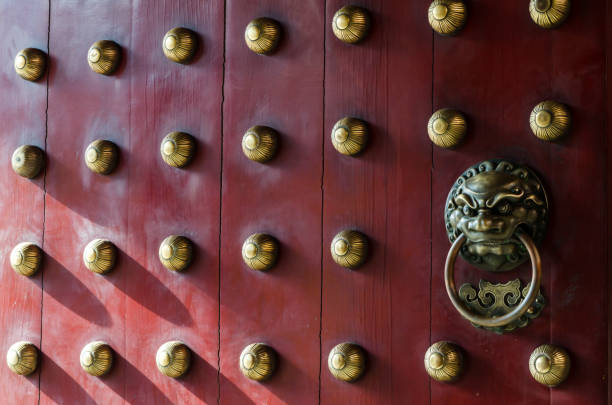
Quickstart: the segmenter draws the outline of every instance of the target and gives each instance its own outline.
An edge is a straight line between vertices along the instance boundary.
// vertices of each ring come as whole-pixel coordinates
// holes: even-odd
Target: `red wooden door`
[[[151,2],[53,0],[22,3],[0,1],[0,30],[5,38],[0,71],[3,173],[0,177],[0,257],[3,268],[0,277],[0,341],[4,350],[17,341],[28,340],[41,349],[37,372],[24,378],[0,367],[0,391],[5,403],[262,404],[530,404],[538,402],[557,404],[608,403],[609,287],[610,163],[608,64],[610,23],[604,0],[574,3],[568,20],[556,30],[543,30],[530,20],[527,2],[468,1],[468,23],[458,35],[446,38],[433,33],[427,19],[428,1],[360,0],[373,22],[367,39],[353,46],[337,40],[330,25],[334,14],[344,3],[337,0],[278,1],[162,0]],[[444,288],[443,268],[449,244],[442,213],[453,181],[469,166],[490,158],[512,159],[532,167],[541,177],[550,201],[550,222],[542,245],[544,312],[528,326],[503,335],[474,328],[453,309]],[[526,364],[532,350],[545,342],[565,347],[573,360],[570,377],[552,390],[534,381]],[[558,143],[542,142],[532,135],[528,120],[532,106],[549,98],[570,106],[573,121],[570,136]],[[432,342],[450,340],[462,348],[466,362],[461,379],[451,385],[431,380],[423,366],[423,355]],[[467,115],[468,136],[454,151],[438,148],[427,138],[426,125],[432,112],[449,106]],[[341,342],[358,343],[367,354],[366,372],[351,384],[334,378],[328,369],[328,351]],[[355,229],[368,236],[370,251],[366,263],[354,271],[335,264],[329,246],[336,232]],[[329,136],[336,121],[348,115],[367,121],[370,134],[366,149],[354,158],[335,151]],[[275,350],[278,362],[274,375],[264,383],[246,379],[239,367],[240,352],[250,343],[265,343]],[[253,233],[269,233],[279,244],[279,259],[269,272],[251,270],[240,254],[244,240]],[[245,45],[244,30],[250,20],[271,17],[283,27],[279,48],[270,55],[257,55]],[[247,159],[241,148],[243,133],[256,124],[276,129],[280,143],[275,157],[264,164]],[[159,345],[177,339],[188,345],[193,356],[189,372],[177,380],[161,374],[155,362]],[[199,48],[190,64],[168,61],[160,47],[165,32],[176,26],[197,32]],[[168,166],[160,156],[160,140],[171,131],[189,132],[197,144],[193,161],[183,169]],[[164,237],[182,234],[194,243],[193,262],[184,272],[169,271],[160,263],[158,249]],[[83,248],[94,238],[110,239],[118,249],[117,266],[107,275],[93,274],[83,263]],[[49,53],[49,72],[38,82],[23,81],[15,73],[11,62],[20,49],[33,46]],[[95,74],[86,61],[89,45],[105,38],[122,46],[122,62],[113,76]],[[22,144],[37,145],[46,152],[46,172],[31,180],[17,176],[9,164],[11,153]],[[114,349],[114,368],[100,379],[86,373],[78,362],[82,346],[101,339]],[[94,139],[109,139],[119,147],[119,166],[109,175],[94,174],[85,164],[84,151]],[[30,279],[14,273],[9,262],[10,250],[21,241],[33,241],[45,251],[42,270]],[[457,260],[458,282],[528,280],[528,264],[510,273],[490,275]]]

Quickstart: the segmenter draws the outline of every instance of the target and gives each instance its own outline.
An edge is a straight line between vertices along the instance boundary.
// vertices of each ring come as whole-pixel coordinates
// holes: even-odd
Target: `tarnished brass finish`
[[[196,33],[186,28],[177,27],[168,31],[165,35],[162,42],[162,48],[165,56],[172,61],[183,64],[189,63],[195,54],[198,46],[198,38]]]
[[[119,149],[113,142],[106,140],[94,140],[87,148],[84,156],[86,164],[90,170],[96,173],[106,175],[110,174],[115,168],[118,162],[119,154]]]
[[[480,327],[502,333],[507,325],[512,325],[519,322],[522,316],[531,308],[539,294],[541,278],[541,263],[539,254],[533,240],[526,234],[522,232],[517,232],[516,235],[527,249],[532,262],[532,277],[526,294],[521,302],[506,313],[501,312],[500,309],[505,309],[503,305],[492,309],[493,316],[481,315],[470,310],[470,306],[467,305],[458,297],[454,279],[454,267],[457,255],[467,238],[465,234],[461,234],[453,244],[447,256],[445,267],[445,282],[447,293],[455,309],[465,318],[474,324]],[[504,298],[508,298],[506,292],[502,292]],[[490,297],[485,299],[490,301]]]
[[[185,344],[179,341],[170,341],[161,345],[158,350],[156,356],[156,364],[161,373],[169,377],[178,378],[187,372],[189,368],[191,360],[191,351]]]
[[[461,350],[458,346],[450,342],[445,341],[441,341],[435,343],[429,347],[425,354],[424,361],[425,368],[430,377],[437,381],[449,383],[457,380],[463,371],[463,358]]]
[[[187,237],[175,235],[171,235],[164,239],[159,248],[159,258],[161,262],[168,270],[180,272],[186,269],[192,261],[193,249],[192,243]]]
[[[356,6],[348,5],[338,10],[335,14],[332,21],[332,28],[336,37],[343,42],[353,44],[360,42],[367,36],[370,26],[370,18],[369,13],[364,9]]]
[[[107,343],[100,341],[93,341],[84,346],[80,354],[80,363],[82,368],[89,374],[93,376],[101,376],[107,373],[111,370],[113,362],[113,350]]]
[[[111,271],[115,267],[117,255],[117,250],[114,244],[108,240],[100,239],[95,239],[88,243],[83,252],[83,260],[86,267],[93,272],[100,274],[105,274]]]
[[[535,136],[544,141],[555,141],[566,135],[569,131],[571,123],[571,115],[567,106],[557,102],[548,100],[537,104],[532,111],[529,119],[531,128]]]
[[[45,164],[44,152],[36,146],[30,145],[22,145],[15,150],[12,156],[11,163],[13,169],[15,173],[23,177],[33,179],[41,172]]]
[[[548,220],[548,202],[543,185],[534,173],[528,168],[509,161],[491,160],[482,162],[469,168],[456,181],[450,191],[446,202],[445,215],[446,229],[450,241],[454,242],[461,233],[468,237],[461,250],[462,257],[472,265],[490,271],[508,271],[528,260],[527,250],[519,241],[516,234],[519,227],[538,244],[542,241]]]
[[[340,266],[351,269],[355,269],[362,265],[367,258],[368,250],[368,239],[363,233],[353,230],[344,230],[336,234],[331,243],[331,254],[334,261]]]
[[[453,35],[459,32],[465,25],[467,18],[467,9],[465,3],[460,0],[434,0],[430,5],[428,12],[428,17],[429,23],[433,30],[442,35]]]
[[[240,356],[240,369],[244,376],[250,379],[258,381],[264,381],[271,377],[275,370],[276,364],[276,353],[272,348],[262,343],[253,343],[245,347]]]
[[[247,46],[254,52],[258,54],[271,54],[277,47],[281,37],[281,28],[278,22],[269,18],[262,17],[252,20],[246,27],[244,36]]]
[[[10,263],[15,272],[21,275],[29,277],[34,275],[38,270],[42,261],[43,253],[41,249],[34,243],[30,242],[23,242],[16,245],[12,250],[10,254]]]
[[[9,349],[7,353],[7,364],[10,370],[16,374],[21,375],[28,375],[32,373],[36,370],[38,363],[38,348],[33,344],[26,341],[21,341],[13,344]]]
[[[467,131],[467,126],[465,118],[461,112],[451,109],[444,108],[437,111],[431,116],[428,122],[427,129],[430,140],[436,145],[443,148],[451,149],[457,146],[463,139]]]
[[[94,72],[105,75],[110,75],[114,73],[118,67],[121,61],[121,47],[113,41],[107,40],[100,40],[91,45],[88,52],[87,58],[89,66]]]
[[[266,271],[273,267],[277,260],[279,247],[275,238],[269,235],[260,233],[256,233],[249,236],[244,242],[242,248],[242,256],[245,263],[253,270]]]
[[[529,290],[530,284],[522,288],[520,279],[516,279],[506,283],[500,284],[494,284],[484,280],[480,280],[478,289],[467,283],[462,285],[459,290],[459,295],[465,306],[472,312],[480,316],[488,318],[492,318],[504,315],[511,312],[515,308],[526,298]],[[527,326],[531,321],[540,315],[546,303],[546,301],[540,291],[532,304],[523,315],[519,317],[514,321],[502,326],[489,328],[484,328],[497,333],[504,333]],[[472,324],[477,327],[482,327],[477,324]]]
[[[160,152],[163,159],[168,165],[179,168],[184,167],[190,163],[194,155],[195,149],[195,139],[190,135],[183,132],[171,132],[164,137],[161,143]]]
[[[548,344],[544,344],[536,348],[532,353],[529,360],[529,369],[534,379],[541,384],[551,387],[556,387],[566,380],[569,374],[571,365],[571,360],[569,355],[566,350],[558,346]]]
[[[353,382],[361,377],[365,370],[366,355],[362,348],[355,344],[348,342],[347,342],[336,345],[330,352],[328,358],[328,366],[329,370],[334,377],[340,380],[348,382]]]
[[[367,123],[357,118],[345,117],[338,121],[334,126],[332,130],[331,137],[332,143],[335,149],[342,154],[351,156],[359,154],[366,146],[368,138],[368,128]]]
[[[30,81],[37,81],[43,76],[46,70],[47,60],[47,55],[41,50],[34,48],[24,48],[16,56],[14,62],[14,68],[17,74],[24,79]]]
[[[242,139],[242,149],[245,156],[251,160],[262,163],[267,161],[273,158],[277,150],[278,144],[278,134],[274,129],[264,126],[253,126],[247,130]]]
[[[529,12],[532,19],[538,26],[549,29],[558,27],[560,25],[565,21],[569,14],[570,10],[570,0],[530,0],[529,7]]]

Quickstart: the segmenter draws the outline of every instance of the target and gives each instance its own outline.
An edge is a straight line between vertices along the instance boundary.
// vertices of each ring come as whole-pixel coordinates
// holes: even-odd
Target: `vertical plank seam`
[[[431,166],[429,184],[430,189],[429,194],[430,221],[429,226],[429,247],[430,263],[429,286],[429,347],[432,343],[432,301],[433,288],[432,284],[433,280],[433,186],[434,164],[434,148],[432,143],[430,141],[430,160]],[[435,70],[435,34],[432,29],[431,36],[431,98],[430,96],[431,109],[430,113],[433,114],[434,110]],[[428,390],[429,394],[428,403],[431,404],[431,378],[428,378]]]
[[[224,119],[225,91],[225,81],[227,37],[227,0],[223,1],[223,48],[222,69],[221,92],[221,104],[220,108],[221,120],[220,126],[221,130],[220,151],[219,193],[219,217],[218,230],[219,234],[218,239],[218,288],[217,299],[218,299],[217,352],[217,405],[221,404],[221,360],[220,356],[221,352],[221,265],[222,256],[221,254],[222,234],[222,216],[223,174],[224,154],[223,150],[224,144],[224,128],[225,124]]]
[[[327,0],[323,0],[323,14],[324,18],[323,25],[323,45],[322,88],[322,110],[321,155],[321,179],[320,183],[321,195],[321,211],[320,234],[320,302],[319,325],[319,362],[318,385],[318,404],[321,405],[321,382],[323,362],[322,332],[323,326],[323,282],[324,248],[324,186],[325,164],[325,131],[326,105],[325,101],[326,91],[326,40],[325,21],[327,21]]]
[[[43,212],[41,244],[41,248],[44,253],[45,241],[46,211],[46,203],[47,191],[46,187],[47,173],[47,166],[46,164],[43,176]],[[46,86],[45,124],[44,146],[45,156],[47,153],[48,129],[49,92],[49,86],[50,68],[47,69]],[[40,316],[40,326],[39,349],[42,353],[43,323],[44,282],[44,272],[41,272],[41,293]],[[50,61],[50,42],[51,20],[51,0],[48,0],[48,19],[47,42],[47,56]],[[41,396],[41,382],[42,368],[41,368],[38,375],[38,396],[37,403],[40,404]]]
[[[607,106],[604,116],[604,136],[605,160],[604,183],[606,186],[604,208],[606,206],[604,216],[605,220],[605,243],[604,247],[606,267],[608,270],[612,269],[610,258],[610,214],[607,208],[610,207],[610,192],[612,189],[609,172],[610,162],[610,133],[609,118],[610,108]],[[606,374],[607,380],[607,395],[608,404],[612,399],[612,383],[610,380],[610,371],[612,364],[611,360],[612,338],[612,330],[610,322],[610,315],[612,311],[612,302],[610,299],[610,292],[612,284],[612,278],[609,271],[605,273],[607,278],[606,285],[607,289],[606,294],[606,307],[608,323],[607,330],[608,337],[607,358],[607,370]],[[609,85],[608,74],[610,65],[609,62],[610,31],[608,27],[610,11],[610,3],[606,1],[606,6],[604,18],[604,27],[605,31],[604,44],[604,66],[603,75],[604,105],[608,106],[609,92]]]

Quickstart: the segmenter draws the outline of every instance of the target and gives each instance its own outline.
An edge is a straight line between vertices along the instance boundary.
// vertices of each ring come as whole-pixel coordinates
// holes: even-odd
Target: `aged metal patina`
[[[530,169],[505,160],[488,160],[471,167],[458,178],[448,195],[445,211],[446,230],[450,241],[454,243],[460,234],[466,234],[467,240],[460,252],[462,257],[474,266],[485,270],[497,272],[512,270],[529,259],[526,248],[518,239],[516,234],[519,229],[531,237],[537,245],[542,241],[548,219],[548,200],[542,183]]]
[[[530,286],[529,282],[525,287],[521,288],[521,282],[519,278],[505,283],[494,284],[485,280],[480,280],[478,289],[468,283],[462,285],[459,290],[459,295],[469,309],[476,314],[490,318],[504,315],[510,312],[526,298]],[[503,326],[487,328],[484,328],[499,333],[505,333],[528,325],[531,320],[537,318],[541,313],[546,303],[545,297],[539,292],[533,303],[527,308],[526,312],[514,321]],[[473,323],[474,326],[481,327],[479,324]]]

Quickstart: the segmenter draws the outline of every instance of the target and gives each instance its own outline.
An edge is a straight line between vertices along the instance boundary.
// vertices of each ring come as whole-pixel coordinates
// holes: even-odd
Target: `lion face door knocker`
[[[528,168],[506,160],[489,160],[470,167],[455,182],[447,198],[445,209],[445,220],[447,233],[452,245],[447,256],[445,268],[445,282],[448,295],[457,311],[475,326],[499,333],[508,332],[527,325],[531,319],[538,317],[546,302],[540,292],[541,268],[540,258],[536,245],[542,241],[548,218],[548,202],[544,188],[537,176]],[[504,272],[512,270],[529,259],[531,260],[532,280],[523,287],[519,278],[499,285],[481,279],[477,288],[469,284],[462,285],[457,293],[454,278],[454,266],[458,253],[469,263],[481,269],[493,272]]]

